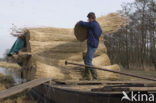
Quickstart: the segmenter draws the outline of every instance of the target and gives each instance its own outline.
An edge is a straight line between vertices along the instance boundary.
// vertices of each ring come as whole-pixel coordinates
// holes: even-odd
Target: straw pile
[[[111,65],[110,60],[107,54],[103,53],[102,55],[98,56],[93,59],[93,64],[96,66],[100,66],[98,67],[109,65]]]
[[[55,28],[29,28],[27,34],[26,32],[27,52],[31,53],[31,58],[27,59],[27,60],[22,61],[25,62],[23,67],[26,68],[31,71],[32,69],[34,72],[34,76],[35,78],[44,77],[48,77],[60,79],[72,79],[77,80],[82,77],[83,72],[85,68],[81,68],[74,66],[65,66],[64,63],[65,60],[74,61],[79,63],[83,63],[83,55],[85,54],[86,50],[86,42],[85,40],[87,36],[87,30],[83,28],[82,28],[77,24],[74,29],[74,34],[72,30],[73,29]],[[103,16],[97,19],[101,26],[103,31],[103,34],[117,31],[120,27],[125,25],[125,21],[126,21],[125,17],[119,13],[113,13],[106,16]],[[117,65],[111,65],[109,58],[106,53],[107,53],[107,50],[102,40],[100,40],[99,47],[96,52],[93,60],[93,64],[100,67],[107,66],[106,68],[113,70],[119,70],[119,66]],[[115,74],[110,73],[106,72],[98,72],[99,78],[100,79],[112,78],[116,78],[120,77]],[[79,36],[83,34],[83,37]],[[76,39],[79,38],[78,40]]]
[[[62,71],[58,68],[54,66],[48,65],[43,63],[37,62],[37,64],[36,64],[38,69],[37,70],[36,74],[36,78],[43,77],[57,79],[63,79],[64,78],[64,74],[60,72]]]
[[[101,79],[105,79],[114,80],[119,79],[120,75],[119,74],[115,74],[110,72],[105,71],[97,70],[98,78]],[[119,71],[120,71],[120,69],[119,65],[115,64],[114,65],[104,66],[102,66],[102,68],[110,70]]]
[[[22,70],[26,70],[25,74],[29,74],[33,73],[33,75],[31,79],[36,78],[45,77],[57,79],[67,79],[78,80],[83,77],[82,76],[84,72],[84,68],[80,68],[76,66],[65,66],[63,61],[67,60],[80,63],[83,63],[83,53],[86,52],[86,41],[84,42],[78,42],[72,31],[72,29],[56,28],[29,28],[27,34],[26,33],[27,51],[29,53],[24,53],[30,55],[31,53],[31,57],[28,59],[23,59],[24,64],[23,68],[26,68]],[[111,65],[110,62],[109,58],[106,53],[107,53],[107,50],[105,46],[101,40],[99,46],[95,54],[94,63],[97,66],[102,66]],[[112,77],[113,73],[109,76]],[[28,76],[29,78],[32,76]],[[103,79],[105,78],[100,78]]]
[[[8,68],[15,69],[20,69],[21,68],[18,64],[14,63],[4,62],[6,61],[0,61],[0,67],[8,69]]]
[[[127,18],[121,13],[112,13],[105,16],[102,16],[98,18],[97,19],[97,20],[99,23],[103,31],[103,34],[106,34],[118,31],[118,29],[119,29],[123,26],[127,25]]]
[[[127,24],[127,20],[125,16],[121,13],[117,13],[119,12],[115,13],[112,13],[105,16],[100,16],[102,17],[97,18],[97,20],[100,25],[102,29],[104,35],[105,34],[112,33],[118,31],[118,29],[122,28],[121,27],[126,25]],[[87,28],[82,27],[77,23],[74,28],[74,33],[77,39],[78,40],[82,42],[86,40],[87,38]]]

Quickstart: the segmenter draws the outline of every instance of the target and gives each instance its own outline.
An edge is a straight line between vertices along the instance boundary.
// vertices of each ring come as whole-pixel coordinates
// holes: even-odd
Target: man
[[[10,50],[7,55],[9,58],[7,59],[11,59],[9,60],[15,62],[21,66],[24,64],[22,63],[21,59],[24,59],[20,56],[16,54],[19,54],[19,51],[26,47],[26,36],[25,38],[27,31],[23,29],[21,30],[15,30],[17,31],[10,33],[14,36],[18,38],[17,39]]]
[[[79,21],[81,22],[79,22],[80,26],[85,27],[89,28],[88,29],[88,33],[87,48],[87,52],[84,58],[84,61],[85,65],[93,66],[92,61],[93,58],[97,48],[98,48],[99,40],[100,37],[102,33],[102,30],[99,24],[96,20],[96,18],[95,13],[91,12],[87,15],[88,19],[88,22]],[[97,78],[97,74],[95,69],[93,68],[87,68],[86,66],[85,71],[83,78],[85,80],[90,80],[89,71],[91,72],[93,80],[96,80]]]
[[[18,37],[14,44],[8,53],[8,56],[12,56],[14,54],[18,54],[19,51],[24,48],[26,44],[25,37],[24,35],[20,35],[22,36],[18,36]]]

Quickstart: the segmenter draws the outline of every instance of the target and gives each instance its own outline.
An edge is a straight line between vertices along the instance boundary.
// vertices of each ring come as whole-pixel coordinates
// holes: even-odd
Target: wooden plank
[[[61,82],[65,84],[88,84],[86,83],[91,84],[115,84],[113,85],[120,84],[131,84],[129,83],[134,84],[142,84],[147,85],[152,84],[150,85],[154,84],[153,85],[155,84],[156,87],[156,82],[150,81],[145,81],[147,80],[141,81],[143,80],[137,81],[107,81],[103,80],[93,81],[86,81],[88,80],[84,81],[86,80],[82,81],[78,81],[70,80],[62,81],[58,80],[60,81],[56,80],[52,80],[57,83],[57,82]]]
[[[133,91],[151,91],[156,92],[156,87],[130,87],[130,90]]]
[[[85,91],[94,91],[94,89],[96,90],[101,89],[98,91],[105,92],[109,91],[110,92],[127,90],[132,91],[151,91],[156,92],[156,83],[152,81],[71,81],[73,80],[61,81],[53,80],[54,84],[50,86],[54,86],[56,83],[56,87],[68,89],[72,89],[76,91],[76,90]],[[61,85],[63,84],[64,86]],[[107,87],[109,88],[106,88]]]
[[[39,78],[41,79],[36,79],[22,84],[12,87],[6,90],[0,91],[0,100],[1,100],[5,98],[9,97],[22,92],[26,90],[30,89],[37,86],[49,81],[51,81],[51,79],[47,78]]]

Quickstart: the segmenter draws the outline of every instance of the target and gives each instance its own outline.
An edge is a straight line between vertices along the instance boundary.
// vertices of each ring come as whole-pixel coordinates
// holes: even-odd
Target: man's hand
[[[78,21],[77,24],[78,24],[82,21]]]

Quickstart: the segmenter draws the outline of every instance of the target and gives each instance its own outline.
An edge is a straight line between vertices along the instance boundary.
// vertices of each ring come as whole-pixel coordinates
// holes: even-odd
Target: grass
[[[0,61],[0,67],[8,69],[9,68],[16,69],[20,69],[21,68],[18,64],[14,63],[4,62],[5,61]]]
[[[28,94],[29,93],[21,93],[23,94],[18,94],[17,96],[6,99],[5,98],[2,102],[1,100],[0,103],[38,103],[36,101],[32,100]]]
[[[8,75],[6,75],[0,74],[0,90],[2,90],[12,87],[14,85],[14,81],[12,77]]]

